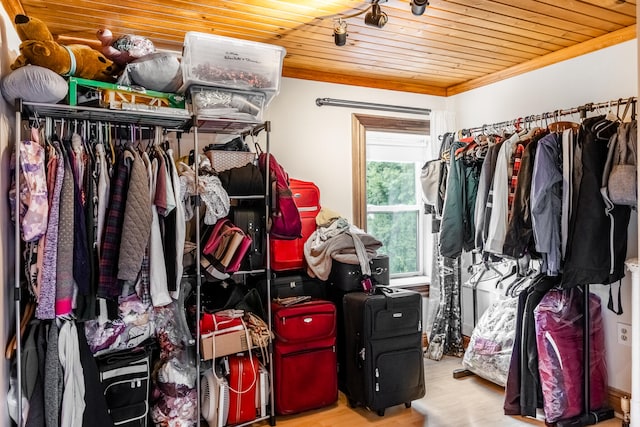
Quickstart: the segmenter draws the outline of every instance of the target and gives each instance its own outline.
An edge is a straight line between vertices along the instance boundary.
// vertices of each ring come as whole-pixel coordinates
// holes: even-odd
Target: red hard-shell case
[[[256,392],[258,383],[259,371],[259,362],[255,356],[249,357],[249,355],[233,355],[228,358],[229,364],[229,393],[230,394],[228,425],[244,423],[252,420],[257,417],[256,402]]]

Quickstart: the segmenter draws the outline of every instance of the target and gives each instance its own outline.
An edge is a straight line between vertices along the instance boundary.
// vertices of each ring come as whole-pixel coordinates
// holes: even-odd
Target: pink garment
[[[540,377],[543,394],[545,417],[548,424],[580,415],[583,409],[583,292],[576,288],[563,290],[552,289],[548,292],[534,311]],[[607,373],[605,357],[604,330],[602,320],[600,298],[594,294],[590,294],[590,370],[586,378],[590,378],[590,409],[595,410],[602,408],[607,400]]]

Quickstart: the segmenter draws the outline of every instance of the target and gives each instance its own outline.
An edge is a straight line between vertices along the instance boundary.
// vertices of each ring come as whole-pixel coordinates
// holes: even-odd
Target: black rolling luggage
[[[351,406],[363,405],[383,416],[386,408],[403,403],[410,408],[411,402],[424,396],[425,390],[422,347],[421,296],[418,292],[379,287],[374,295],[356,292],[346,294],[343,299],[345,324],[346,390],[348,401]]]
[[[333,302],[336,306],[337,328],[336,340],[337,350],[338,376],[338,386],[340,390],[346,393],[346,366],[345,337],[345,328],[343,299],[347,292],[336,287],[328,284],[326,293],[327,293],[326,299]]]
[[[333,260],[332,267],[327,283],[327,299],[335,303],[337,310],[337,345],[338,367],[338,377],[339,389],[346,393],[346,370],[345,337],[343,299],[344,295],[351,292],[364,292],[362,284],[363,276],[360,264],[348,264]],[[389,285],[389,259],[387,255],[378,255],[369,262],[371,273],[371,282],[372,286]]]
[[[363,276],[360,264],[348,264],[333,260],[332,267],[328,280],[329,285],[346,292],[363,291],[362,282]],[[389,285],[389,259],[387,255],[378,255],[372,259],[369,263],[371,271],[371,279],[372,285]]]
[[[310,296],[317,299],[327,299],[327,287],[326,282],[309,276],[302,272],[288,272],[288,274],[282,275],[277,274],[272,276],[271,285],[271,299],[295,296]],[[260,280],[257,285],[258,290],[263,301],[266,302],[266,280]]]

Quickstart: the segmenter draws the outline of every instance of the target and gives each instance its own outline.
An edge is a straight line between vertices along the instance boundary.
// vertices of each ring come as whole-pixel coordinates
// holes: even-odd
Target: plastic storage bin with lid
[[[247,90],[263,92],[266,96],[265,107],[279,91],[283,61],[286,51],[283,47],[274,45],[197,32],[187,32],[185,36],[182,61],[183,78],[185,91],[190,85],[212,86],[232,89]]]
[[[189,94],[192,113],[212,118],[221,118],[226,119],[259,122],[262,120],[262,116],[265,99],[265,93],[254,91],[243,91],[209,86],[191,85],[189,89]]]

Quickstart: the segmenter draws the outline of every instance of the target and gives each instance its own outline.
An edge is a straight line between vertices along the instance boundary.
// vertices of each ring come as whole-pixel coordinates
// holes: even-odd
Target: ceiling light
[[[430,1],[426,0],[411,0],[411,10],[414,15],[418,16],[422,15],[425,11],[427,5],[428,6]]]
[[[334,39],[335,45],[340,46],[345,46],[347,37],[348,36],[347,31],[347,22],[340,19],[336,23],[334,27]]]
[[[381,28],[388,22],[388,17],[386,13],[382,12],[380,6],[377,1],[374,0],[374,2],[371,7],[370,11],[366,13],[364,20],[365,24],[376,27]]]

